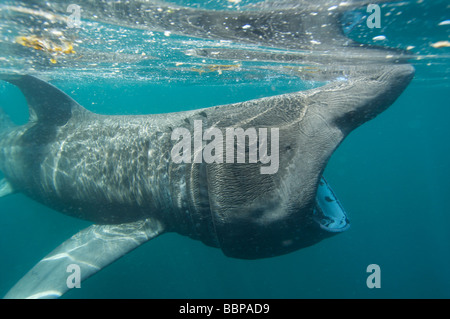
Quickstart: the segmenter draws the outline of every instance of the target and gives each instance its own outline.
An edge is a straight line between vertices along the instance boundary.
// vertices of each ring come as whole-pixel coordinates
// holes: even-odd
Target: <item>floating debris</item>
[[[382,35],[378,36],[373,37],[373,39],[371,40],[378,41],[382,41],[386,40],[386,36]]]
[[[438,25],[438,26],[449,25],[450,25],[450,20],[443,20],[445,21],[441,21]]]
[[[434,48],[441,48],[450,47],[450,42],[448,41],[439,41],[430,45]]]
[[[66,41],[60,40],[58,44],[51,40],[42,38],[34,35],[29,36],[19,36],[15,39],[17,43],[25,47],[28,47],[37,50],[45,52],[51,55],[50,62],[55,65],[57,62],[56,57],[59,55],[74,54],[77,52],[73,48],[72,43]]]
[[[209,65],[199,68],[191,68],[191,71],[197,72],[201,75],[204,73],[218,72],[219,76],[220,75],[224,72],[222,71],[228,71],[237,69],[241,67],[240,63],[235,65]]]
[[[302,66],[283,66],[284,69],[287,69],[296,73],[305,74],[303,73],[308,73],[312,74],[316,73],[320,71],[320,69],[316,67]]]
[[[41,50],[50,53],[76,54],[73,48],[73,46],[70,42],[62,41],[61,40],[61,44],[57,44],[50,40],[42,38],[41,38],[34,35],[30,36],[20,36],[16,38],[16,42],[26,47],[32,48],[36,50]]]

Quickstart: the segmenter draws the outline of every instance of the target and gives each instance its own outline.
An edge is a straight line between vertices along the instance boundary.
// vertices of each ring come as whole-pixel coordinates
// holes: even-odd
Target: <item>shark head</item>
[[[350,132],[385,111],[404,90],[413,77],[414,69],[411,65],[402,64],[398,65],[378,65],[371,68],[365,67],[364,72],[351,75],[348,79],[337,81],[313,90],[246,102],[239,116],[219,113],[207,116],[217,126],[270,127],[279,129],[279,143],[271,145],[272,151],[279,152],[279,168],[276,174],[260,174],[261,165],[237,164],[212,164],[198,167],[198,171],[205,170],[193,181],[207,186],[209,208],[214,230],[203,234],[206,243],[215,241],[227,256],[250,259],[270,257],[287,253],[316,243],[330,236],[347,229],[349,224],[344,210],[322,175],[331,155]]]

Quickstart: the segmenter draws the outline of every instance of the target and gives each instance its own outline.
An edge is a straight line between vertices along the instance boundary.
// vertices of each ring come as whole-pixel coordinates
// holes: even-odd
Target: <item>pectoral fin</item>
[[[126,224],[112,225],[93,225],[79,232],[59,246],[36,265],[8,292],[5,298],[10,299],[23,299],[58,298],[68,290],[68,278],[71,274],[69,265],[76,265],[79,272],[81,281],[86,279],[132,250],[151,239],[156,237],[164,231],[164,226],[158,221],[149,219]]]

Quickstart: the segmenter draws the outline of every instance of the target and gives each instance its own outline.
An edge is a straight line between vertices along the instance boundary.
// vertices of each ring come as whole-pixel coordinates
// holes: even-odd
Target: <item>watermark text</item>
[[[183,127],[177,128],[172,131],[171,139],[174,141],[179,140],[174,146],[171,151],[171,157],[174,163],[192,163],[246,163],[253,164],[260,163],[267,166],[261,166],[260,171],[261,174],[274,174],[278,172],[279,164],[279,128],[270,128],[270,144],[269,141],[269,128],[248,128],[246,129],[229,127],[225,129],[225,134],[219,128],[213,127],[207,129],[203,132],[203,125],[201,120],[195,120],[193,136],[189,130]]]

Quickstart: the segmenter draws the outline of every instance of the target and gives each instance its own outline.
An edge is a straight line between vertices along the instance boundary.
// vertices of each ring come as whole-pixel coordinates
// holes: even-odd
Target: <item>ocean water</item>
[[[415,47],[409,50],[421,59],[414,58],[411,62],[416,68],[415,78],[395,103],[378,117],[353,131],[332,156],[324,174],[347,211],[351,222],[349,230],[309,247],[283,256],[257,260],[243,260],[226,257],[220,250],[174,233],[164,234],[141,246],[82,283],[81,288],[71,290],[62,298],[450,298],[450,209],[448,203],[450,196],[450,158],[449,47],[445,44],[435,49],[432,44],[450,39],[450,9],[448,1],[424,0],[382,6],[382,29],[367,30],[364,20],[348,34],[358,41],[400,48]],[[100,50],[112,52],[122,46],[134,56],[124,64],[105,63],[90,61],[82,66],[47,63],[51,56],[22,55],[16,56],[5,51],[0,54],[1,72],[14,70],[31,73],[49,80],[89,110],[104,114],[145,114],[175,112],[230,103],[317,87],[324,83],[304,79],[292,73],[280,72],[279,63],[217,60],[191,57],[183,54],[186,50],[206,45],[213,46],[215,40],[205,40],[155,32],[150,43],[148,31],[92,23],[78,30],[80,37],[104,38],[102,43],[86,42]],[[35,264],[62,242],[91,223],[58,213],[18,193],[0,199],[0,296],[4,295]],[[0,82],[0,105],[16,123],[26,123],[28,116],[26,102],[19,90],[10,84]],[[239,4],[225,1],[176,1],[177,4],[219,10],[239,10],[253,1],[243,1]],[[369,289],[366,283],[369,264],[379,264],[381,272],[381,288]],[[213,64],[241,66],[218,72],[199,72],[194,70]],[[9,24],[20,29],[14,22],[2,20],[2,45],[15,38],[5,30]],[[135,61],[144,52],[158,58]],[[381,35],[387,38],[380,43],[373,38]]]

